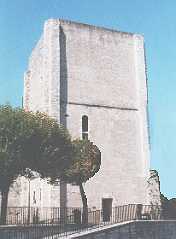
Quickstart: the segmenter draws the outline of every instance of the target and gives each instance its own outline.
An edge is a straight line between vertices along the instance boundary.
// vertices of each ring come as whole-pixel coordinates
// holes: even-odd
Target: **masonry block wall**
[[[155,170],[150,170],[150,177],[148,181],[148,187],[150,200],[150,204],[155,205],[161,205],[160,190],[160,182],[158,172]]]
[[[175,239],[176,237],[176,221],[137,221],[135,222],[130,222],[125,224],[117,225],[107,228],[100,228],[93,232],[93,230],[88,232],[82,233],[82,235],[80,235],[80,233],[70,236],[68,236],[68,238],[77,239],[126,239]]]
[[[88,199],[89,207],[101,208],[103,198],[112,198],[113,206],[131,203],[139,203],[148,204],[150,200],[147,188],[147,180],[149,176],[149,150],[148,133],[147,110],[147,92],[144,51],[144,41],[142,35],[121,32],[68,21],[49,19],[45,24],[43,34],[39,42],[33,51],[29,61],[29,66],[25,75],[24,96],[24,108],[35,111],[38,110],[46,112],[51,116],[54,117],[69,130],[73,138],[82,138],[82,116],[88,116],[89,128],[88,133],[89,139],[93,142],[100,148],[102,155],[102,162],[100,171],[84,185]],[[80,205],[80,198],[77,186],[68,185],[67,190],[67,206],[76,206]]]

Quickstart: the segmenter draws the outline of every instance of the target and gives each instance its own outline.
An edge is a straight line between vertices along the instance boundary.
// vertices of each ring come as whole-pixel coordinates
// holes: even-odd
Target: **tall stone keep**
[[[43,33],[41,38],[32,52],[29,62],[28,69],[25,74],[24,93],[24,105],[25,109],[34,111],[38,110],[46,113],[55,118],[69,130],[73,138],[87,138],[98,146],[101,151],[102,159],[101,168],[97,174],[84,185],[90,208],[97,208],[113,206],[136,203],[148,204],[150,200],[147,187],[147,180],[149,177],[149,145],[147,111],[147,92],[145,63],[144,42],[143,36],[135,34],[118,31],[57,19],[50,19],[45,22]],[[61,187],[61,203],[70,206],[78,206],[81,202],[78,187],[75,185],[63,185]]]

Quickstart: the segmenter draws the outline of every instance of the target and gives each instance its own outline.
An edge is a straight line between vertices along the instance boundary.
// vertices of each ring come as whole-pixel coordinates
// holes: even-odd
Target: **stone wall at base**
[[[150,204],[153,205],[161,205],[160,190],[160,181],[158,173],[156,170],[150,170],[150,177],[148,181],[148,187],[150,200]]]
[[[175,239],[176,237],[176,221],[135,221],[133,222],[125,223],[118,225],[111,226],[106,228],[101,228],[94,230],[94,232],[90,231],[86,233],[69,236],[68,238],[83,239],[136,239]]]

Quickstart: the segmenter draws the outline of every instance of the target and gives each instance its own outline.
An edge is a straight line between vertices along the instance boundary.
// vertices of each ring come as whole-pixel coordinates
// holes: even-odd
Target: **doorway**
[[[103,221],[110,221],[110,220],[112,213],[112,200],[114,199],[110,198],[103,198],[102,201],[102,207],[103,217]]]

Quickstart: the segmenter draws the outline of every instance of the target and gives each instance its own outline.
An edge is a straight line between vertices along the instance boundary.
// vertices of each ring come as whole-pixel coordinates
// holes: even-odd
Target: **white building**
[[[101,149],[102,161],[101,168],[98,173],[85,184],[86,193],[88,200],[88,204],[90,208],[97,208],[137,203],[148,204],[150,199],[147,187],[147,181],[149,177],[149,146],[148,131],[147,108],[147,93],[144,42],[143,36],[136,34],[127,33],[83,24],[62,20],[55,20],[51,19],[45,22],[43,33],[38,43],[32,52],[29,62],[29,66],[25,74],[24,97],[24,106],[27,110],[47,112],[49,115],[54,117],[69,130],[73,138],[78,138],[87,137]],[[61,188],[61,204],[69,207],[80,206],[80,196],[77,186],[67,185],[67,191],[64,183]],[[48,206],[55,204],[54,196],[51,200],[45,199],[44,204]],[[42,182],[43,191],[47,184]],[[47,188],[49,197],[51,195],[51,190]],[[60,193],[56,190],[55,195]]]

